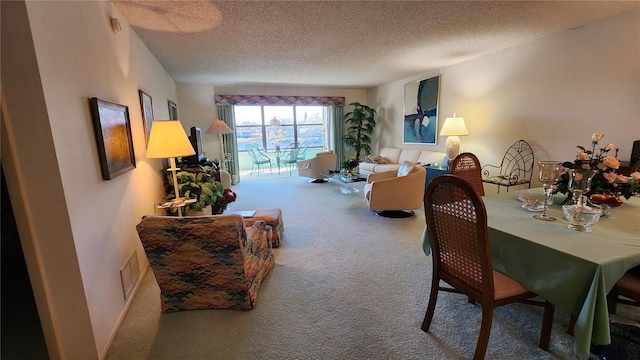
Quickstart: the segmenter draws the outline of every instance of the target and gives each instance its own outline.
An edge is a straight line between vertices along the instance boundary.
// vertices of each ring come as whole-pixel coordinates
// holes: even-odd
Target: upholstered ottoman
[[[282,213],[281,209],[258,209],[252,217],[243,218],[247,227],[251,227],[255,221],[261,220],[272,227],[272,247],[278,247],[280,244],[280,239],[284,230],[284,227],[282,217]]]

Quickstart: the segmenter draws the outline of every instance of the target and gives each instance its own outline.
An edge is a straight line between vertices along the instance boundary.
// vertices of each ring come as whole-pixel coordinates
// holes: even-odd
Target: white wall
[[[620,146],[619,159],[628,161],[633,141],[640,138],[640,13],[635,12],[546,38],[521,46],[441,69],[439,108],[439,128],[446,117],[454,113],[465,118],[470,135],[461,137],[462,149],[477,154],[482,164],[498,164],[506,149],[518,139],[525,139],[533,146],[537,160],[573,161],[577,145],[590,146],[591,133],[598,132],[606,134],[603,142]],[[402,145],[404,83],[437,75],[429,73],[383,85],[369,91],[369,103],[374,104],[380,115],[381,133],[378,143],[388,146],[418,147],[443,151],[446,138],[440,137],[436,146]],[[490,193],[497,187],[486,185],[485,189]]]
[[[16,169],[9,176],[15,179],[11,197],[17,196],[25,209],[22,221],[28,229],[20,232],[22,241],[28,241],[33,253],[26,256],[30,272],[37,272],[34,288],[40,315],[50,316],[42,321],[52,358],[98,358],[103,356],[128,306],[123,295],[119,270],[135,250],[141,267],[146,267],[146,259],[135,229],[142,215],[153,213],[153,202],[159,201],[163,194],[159,160],[146,160],[145,139],[138,92],[141,88],[152,97],[155,119],[168,119],[167,100],[178,98],[174,82],[109,1],[91,2],[58,1],[54,2],[27,2],[26,6],[37,60],[37,68],[27,66],[33,60],[33,54],[3,53],[3,71],[5,58],[18,57],[9,70],[17,85],[22,77],[31,78],[39,74],[41,82],[40,96],[31,89],[13,86],[11,100],[4,104],[8,115],[4,117]],[[108,181],[102,179],[89,103],[89,97],[98,97],[128,106],[137,165],[135,169]],[[110,16],[121,19],[122,31],[116,34],[110,29]],[[25,37],[12,50],[31,46]],[[3,21],[7,15],[3,1]],[[31,108],[28,112],[20,111],[24,107]]]
[[[182,84],[177,84],[178,102],[178,118],[189,135],[189,129],[193,126],[199,126],[202,130],[203,150],[208,158],[213,159],[217,158],[220,159],[220,145],[218,135],[204,133],[212,123],[218,117],[217,108],[214,101],[214,87],[210,85]]]

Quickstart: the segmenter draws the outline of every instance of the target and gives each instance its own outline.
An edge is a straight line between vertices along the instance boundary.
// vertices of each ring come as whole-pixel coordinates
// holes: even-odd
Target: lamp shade
[[[463,117],[456,117],[454,112],[453,117],[446,118],[442,128],[440,132],[440,136],[461,136],[469,134],[465,123]]]
[[[233,133],[232,129],[223,121],[218,119],[217,119],[213,121],[213,122],[205,132],[205,133],[210,134],[226,134]]]
[[[170,158],[194,155],[195,152],[179,120],[162,120],[160,121],[153,121],[148,145],[146,154],[147,158]]]

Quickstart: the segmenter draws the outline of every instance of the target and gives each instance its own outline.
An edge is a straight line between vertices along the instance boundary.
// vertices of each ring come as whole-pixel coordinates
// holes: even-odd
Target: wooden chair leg
[[[555,306],[545,300],[543,319],[542,327],[539,346],[542,350],[548,351],[550,342],[550,338],[552,330],[554,312],[555,310]]]
[[[570,316],[567,333],[572,336],[574,335],[574,330],[575,324],[577,320],[577,316],[573,314],[570,315]]]
[[[489,306],[482,306],[482,322],[474,356],[473,360],[483,360],[488,346],[491,329],[493,313],[493,307]]]
[[[607,300],[608,310],[610,314],[616,314],[617,310],[618,298],[619,295],[615,286],[614,287],[607,296]]]
[[[428,332],[435,310],[436,303],[438,294],[438,289],[439,281],[434,279],[432,282],[430,294],[429,301],[426,313],[422,325],[421,329],[426,332]]]

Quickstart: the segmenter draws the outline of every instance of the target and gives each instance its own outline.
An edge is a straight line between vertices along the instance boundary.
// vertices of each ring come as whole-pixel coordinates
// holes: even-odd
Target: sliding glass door
[[[327,149],[332,142],[328,135],[332,133],[328,119],[328,106],[312,106],[290,105],[283,106],[259,105],[236,105],[233,107],[236,128],[237,148],[239,152],[246,151],[246,145],[251,143],[267,150],[272,150],[278,147],[284,148],[293,143],[303,144],[308,143],[309,149]]]

